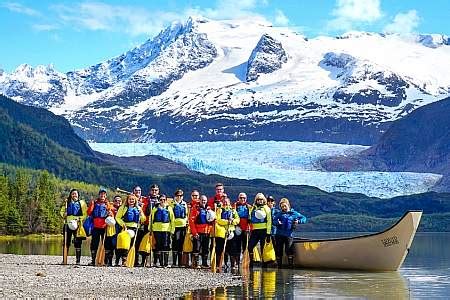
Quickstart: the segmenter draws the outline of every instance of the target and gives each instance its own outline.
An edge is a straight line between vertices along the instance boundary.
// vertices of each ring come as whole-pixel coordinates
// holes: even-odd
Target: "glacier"
[[[380,172],[376,171],[358,172],[326,172],[319,169],[316,164],[319,159],[326,157],[340,155],[353,155],[368,148],[367,146],[314,142],[249,141],[218,141],[216,142],[189,142],[167,143],[90,143],[91,147],[97,151],[119,156],[132,156],[159,155],[185,165],[192,170],[207,174],[214,174],[243,179],[265,179],[275,183],[286,185],[306,185],[316,187],[328,192],[338,192],[361,193],[373,197],[385,198],[426,192],[438,182],[442,176],[438,174],[406,172]]]

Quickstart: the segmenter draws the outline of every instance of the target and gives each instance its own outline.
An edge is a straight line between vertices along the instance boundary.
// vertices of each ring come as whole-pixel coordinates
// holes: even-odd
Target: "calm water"
[[[244,297],[255,298],[317,298],[324,297],[382,299],[423,299],[450,298],[450,233],[417,233],[411,250],[399,272],[383,272],[375,273],[334,271],[257,269],[244,277],[243,284],[239,286],[194,291],[186,295],[187,300],[191,298],[197,299],[229,297],[239,299]],[[0,253],[32,254],[42,254],[61,255],[61,241],[53,240],[39,241],[16,240],[8,242],[0,242]],[[84,242],[83,254],[88,255],[88,243]]]

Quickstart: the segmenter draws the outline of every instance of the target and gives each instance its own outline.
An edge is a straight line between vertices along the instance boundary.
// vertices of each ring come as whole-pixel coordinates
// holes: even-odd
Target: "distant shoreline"
[[[113,267],[89,267],[85,265],[89,262],[89,257],[82,257],[82,266],[75,266],[73,257],[69,257],[69,265],[65,266],[61,265],[61,256],[0,254],[0,278],[2,278],[2,285],[0,289],[0,298],[41,298],[45,297],[64,298],[89,298],[162,297],[180,297],[193,290],[241,284],[241,278],[227,273],[215,274],[207,270],[198,270],[183,268],[135,268]]]

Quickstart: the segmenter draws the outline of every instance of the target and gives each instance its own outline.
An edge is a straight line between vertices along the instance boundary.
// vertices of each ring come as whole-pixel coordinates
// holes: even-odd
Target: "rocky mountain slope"
[[[419,108],[407,116],[392,123],[390,127],[382,136],[377,144],[358,154],[345,157],[340,156],[323,160],[321,164],[326,170],[341,171],[371,170],[390,171],[432,172],[445,175],[442,180],[433,190],[450,192],[450,97],[445,99]]]
[[[101,142],[154,141],[259,140],[265,139],[282,140],[322,141],[358,144],[374,144],[391,123],[417,108],[450,95],[450,42],[447,36],[434,34],[402,36],[360,32],[351,32],[339,37],[318,37],[310,40],[286,28],[278,28],[258,19],[215,21],[202,18],[190,19],[184,23],[174,23],[152,39],[120,56],[87,68],[62,74],[52,67],[21,65],[12,73],[0,72],[0,92],[20,102],[49,109],[68,118],[78,134],[86,140]]]

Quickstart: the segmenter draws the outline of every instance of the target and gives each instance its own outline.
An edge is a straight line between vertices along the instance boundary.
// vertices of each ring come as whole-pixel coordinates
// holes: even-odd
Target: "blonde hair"
[[[289,209],[291,208],[289,200],[286,198],[282,198],[279,203],[279,205],[280,209],[282,204],[287,204],[287,205]]]
[[[256,205],[256,200],[259,199],[263,199],[263,204],[265,205],[267,204],[267,200],[263,193],[257,193],[254,199],[254,205]]]
[[[135,202],[134,206],[136,206],[134,207],[138,206],[138,198],[133,194],[129,194],[126,199],[126,201],[124,201],[123,206],[129,206],[129,200],[134,198]]]

